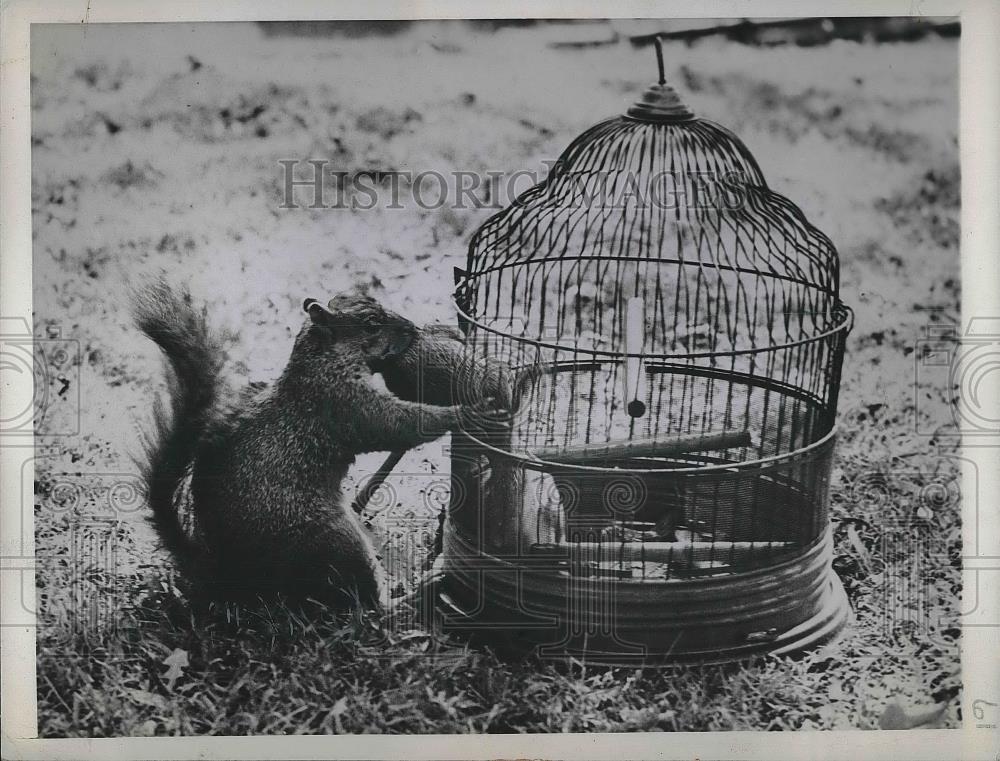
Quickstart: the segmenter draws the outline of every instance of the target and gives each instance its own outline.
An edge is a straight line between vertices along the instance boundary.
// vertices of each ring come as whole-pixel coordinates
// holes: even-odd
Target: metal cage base
[[[484,555],[473,557],[456,554],[468,548],[456,534],[446,530],[445,551],[437,560],[422,595],[440,630],[513,657],[537,653],[541,658],[609,666],[667,666],[674,663],[730,663],[768,654],[791,654],[837,639],[853,616],[844,588],[831,566],[832,539],[829,532],[797,558],[766,568],[722,578],[633,584],[570,578],[564,571],[513,562]]]

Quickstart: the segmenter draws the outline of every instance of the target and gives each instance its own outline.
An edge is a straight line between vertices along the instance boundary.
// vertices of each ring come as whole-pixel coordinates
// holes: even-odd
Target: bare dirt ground
[[[328,159],[343,171],[538,172],[586,127],[625,108],[655,76],[651,52],[622,45],[569,50],[548,48],[546,27],[477,32],[460,25],[417,25],[393,37],[356,39],[267,37],[252,25],[45,28],[32,38],[34,333],[70,348],[50,375],[34,488],[37,552],[48,561],[39,579],[41,731],[53,734],[281,731],[504,731],[564,729],[866,727],[898,693],[911,703],[947,703],[943,723],[958,724],[960,535],[955,429],[947,369],[927,362],[926,329],[956,324],[960,299],[957,44],[953,39],[887,44],[837,42],[816,48],[755,48],[712,41],[668,48],[668,76],[695,111],[733,129],[755,154],[772,188],[793,199],[842,252],[842,297],[857,313],[844,368],[839,449],[831,492],[839,571],[859,618],[850,635],[818,661],[775,661],[725,679],[687,674],[668,686],[593,676],[538,676],[537,704],[510,691],[466,701],[464,688],[433,670],[424,677],[441,692],[406,703],[403,723],[388,725],[354,705],[344,714],[352,676],[331,675],[314,720],[280,714],[281,695],[254,696],[203,721],[192,694],[171,694],[154,667],[171,649],[149,651],[150,664],[117,683],[92,675],[94,632],[79,634],[80,588],[115,593],[112,615],[131,606],[130,590],[159,576],[164,562],[146,525],[133,462],[155,393],[163,391],[161,358],[129,324],[127,283],[163,270],[208,304],[212,324],[240,335],[231,352],[231,372],[248,380],[272,380],[287,359],[303,299],[359,285],[416,321],[451,321],[452,267],[463,265],[468,237],[496,208],[421,208],[410,200],[400,208],[282,209],[282,160]],[[396,504],[386,505],[374,527],[388,554],[416,527],[433,525],[447,463],[440,441],[407,454],[392,480]],[[80,526],[112,525],[118,554],[97,574],[80,573]],[[391,569],[402,587],[410,583],[415,559]],[[512,672],[492,661],[483,669],[509,686]],[[359,459],[354,482],[382,460],[378,454]],[[567,721],[546,718],[557,693]],[[622,706],[658,705],[655,715],[622,712]],[[613,706],[597,699],[601,688],[622,698]]]

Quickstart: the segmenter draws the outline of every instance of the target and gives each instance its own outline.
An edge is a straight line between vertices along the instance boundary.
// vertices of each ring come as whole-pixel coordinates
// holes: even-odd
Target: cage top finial
[[[658,82],[648,87],[640,99],[628,109],[627,116],[641,121],[654,122],[679,122],[694,119],[694,113],[686,106],[672,87],[666,84],[665,71],[662,44],[659,36],[653,36],[653,42],[657,60],[658,72]]]
[[[658,84],[662,85],[666,84],[664,62],[663,56],[662,43],[659,36],[654,36],[654,46],[657,60],[658,72],[659,73]]]

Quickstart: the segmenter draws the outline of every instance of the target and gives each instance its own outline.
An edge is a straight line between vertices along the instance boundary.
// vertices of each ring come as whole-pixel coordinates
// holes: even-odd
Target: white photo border
[[[354,0],[332,3],[304,0],[285,0],[281,3],[226,0],[211,3],[110,0],[20,1],[5,3],[0,11],[0,88],[0,315],[31,320],[31,266],[29,42],[31,24],[66,23],[247,21],[265,20],[556,17],[647,18],[845,16],[959,16],[961,20],[960,67],[962,313],[964,325],[974,316],[1000,317],[1000,140],[996,131],[1000,120],[1000,5],[993,0],[740,0],[629,0],[614,3],[591,0],[502,0],[488,4],[450,0],[423,0],[418,3]],[[979,498],[986,509],[972,517],[965,502],[963,612],[977,611],[984,624],[962,628],[963,729],[884,732],[730,732],[716,733],[528,735],[146,738],[39,740],[37,734],[34,631],[32,622],[16,620],[10,604],[0,614],[0,651],[2,655],[2,757],[25,759],[100,758],[443,758],[718,758],[821,759],[826,758],[997,759],[1000,735],[996,729],[976,729],[972,702],[981,700],[1000,705],[1000,527],[1000,437],[995,441],[965,442],[965,486],[974,488],[973,470],[979,473]],[[30,442],[0,447],[0,593],[3,601],[18,600],[23,590],[34,591],[32,509],[21,502],[19,483],[34,454]],[[30,377],[0,391],[0,412],[28,408],[32,395]],[[996,399],[991,420],[1000,419],[1000,399]]]

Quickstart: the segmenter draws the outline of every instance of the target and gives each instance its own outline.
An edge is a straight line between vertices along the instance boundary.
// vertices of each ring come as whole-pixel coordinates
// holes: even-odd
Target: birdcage
[[[575,655],[593,662],[722,661],[764,651],[787,652],[826,640],[841,630],[850,609],[832,566],[828,498],[842,357],[853,317],[838,295],[838,255],[831,241],[807,221],[795,205],[769,188],[754,157],[732,132],[691,112],[664,79],[662,51],[656,43],[660,77],[627,112],[584,131],[559,157],[546,178],[488,221],[471,237],[466,268],[456,272],[455,302],[470,357],[505,364],[518,379],[512,431],[497,438],[472,432],[453,438],[453,488],[444,537],[438,605],[445,626],[539,646],[544,655]]]

